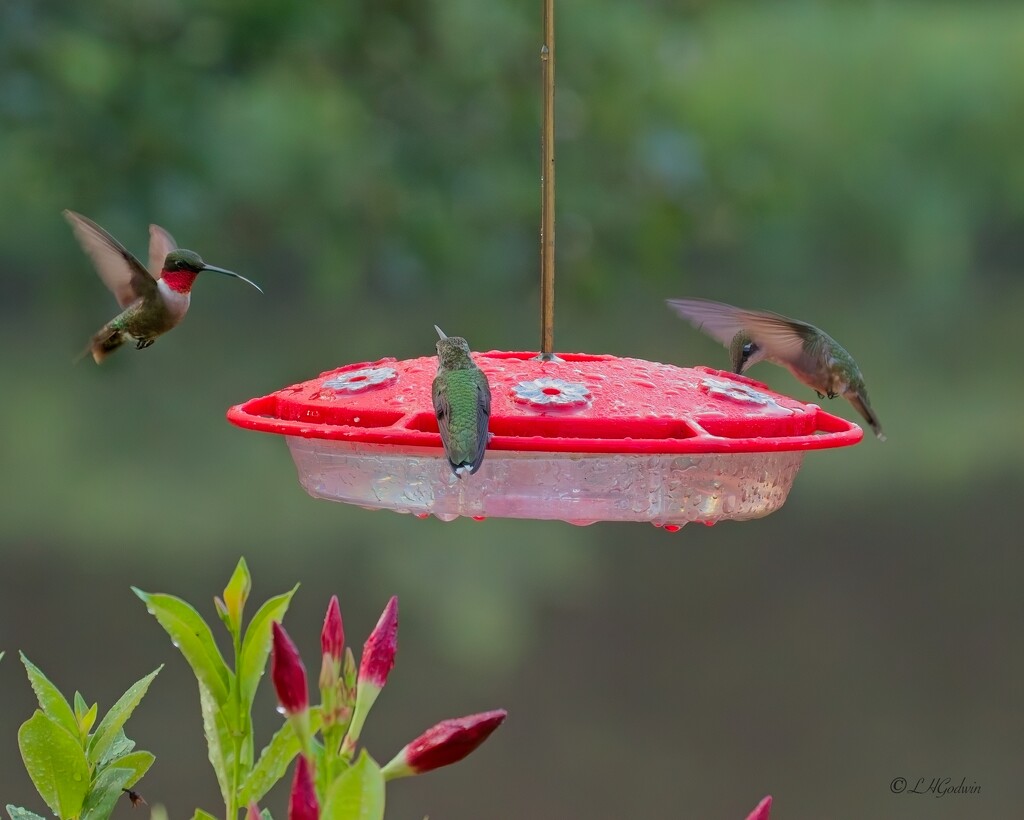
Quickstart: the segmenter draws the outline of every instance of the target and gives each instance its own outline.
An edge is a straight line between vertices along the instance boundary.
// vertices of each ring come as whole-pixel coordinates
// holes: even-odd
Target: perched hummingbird
[[[822,330],[810,324],[767,311],[753,311],[703,299],[667,300],[670,307],[696,327],[729,347],[733,371],[739,375],[761,359],[771,361],[788,369],[796,378],[816,391],[819,398],[844,396],[864,418],[881,441],[886,439],[879,422],[870,405],[861,371],[848,351]]]
[[[447,337],[435,324],[439,339],[436,345],[438,360],[438,370],[432,385],[432,399],[444,448],[453,472],[461,478],[467,473],[474,474],[479,468],[483,460],[488,439],[488,425],[491,407],[491,395],[487,377],[473,361],[468,343],[463,337]]]
[[[189,307],[191,289],[198,274],[203,271],[212,271],[237,278],[261,290],[256,284],[238,274],[207,264],[193,251],[178,248],[172,236],[160,226],[150,224],[149,270],[117,240],[96,223],[73,211],[65,210],[64,214],[84,251],[90,256],[102,280],[113,293],[123,310],[96,333],[82,355],[91,351],[95,363],[100,363],[108,355],[127,341],[134,341],[138,350],[153,345],[155,338],[172,329],[182,320]]]

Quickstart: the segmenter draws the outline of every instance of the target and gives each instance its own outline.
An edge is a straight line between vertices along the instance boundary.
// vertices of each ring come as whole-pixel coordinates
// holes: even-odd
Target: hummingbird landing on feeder
[[[816,391],[819,398],[844,396],[866,421],[880,440],[887,440],[870,404],[861,371],[850,353],[830,336],[815,326],[771,312],[746,310],[722,303],[695,298],[667,300],[668,305],[682,317],[729,348],[733,372],[739,375],[761,360],[766,360],[787,368],[796,378]]]
[[[488,429],[491,406],[491,394],[487,377],[473,361],[468,343],[464,338],[448,336],[435,324],[439,339],[436,345],[438,360],[438,370],[432,385],[433,404],[444,449],[452,470],[459,478],[476,473],[482,463],[489,437]]]
[[[95,362],[100,363],[112,352],[126,342],[133,341],[140,350],[152,345],[156,338],[177,326],[189,308],[191,289],[199,272],[211,271],[239,279],[261,291],[258,285],[236,273],[208,264],[195,252],[179,248],[171,235],[158,225],[150,224],[149,270],[116,239],[93,221],[73,211],[65,210],[64,215],[72,227],[78,241],[95,266],[100,277],[116,298],[123,310],[97,332],[79,358],[90,352]]]

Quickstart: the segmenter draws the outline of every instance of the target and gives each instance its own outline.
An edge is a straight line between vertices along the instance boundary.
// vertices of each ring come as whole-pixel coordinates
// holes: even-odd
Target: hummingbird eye
[[[752,342],[748,342],[743,345],[742,350],[743,355],[745,358],[750,356],[754,353],[756,349],[756,345]]]

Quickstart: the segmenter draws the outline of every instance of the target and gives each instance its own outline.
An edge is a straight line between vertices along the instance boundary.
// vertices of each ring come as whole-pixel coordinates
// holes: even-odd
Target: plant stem
[[[242,766],[241,757],[241,749],[246,729],[252,730],[247,725],[247,716],[242,714],[241,701],[241,686],[237,684],[237,674],[241,664],[241,630],[240,625],[238,630],[233,630],[234,668],[236,673],[235,698],[235,712],[239,723],[232,731],[234,758],[232,770],[232,779],[230,799],[228,807],[228,820],[237,820],[239,809],[238,803],[239,781]]]

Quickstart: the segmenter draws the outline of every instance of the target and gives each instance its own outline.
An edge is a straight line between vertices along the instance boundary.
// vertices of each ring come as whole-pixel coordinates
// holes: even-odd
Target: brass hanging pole
[[[541,318],[542,326],[540,359],[549,360],[554,357],[554,343],[555,209],[554,105],[555,61],[554,0],[543,0],[544,30],[544,41],[541,51],[543,96],[544,102],[541,147],[542,160],[541,177]]]

